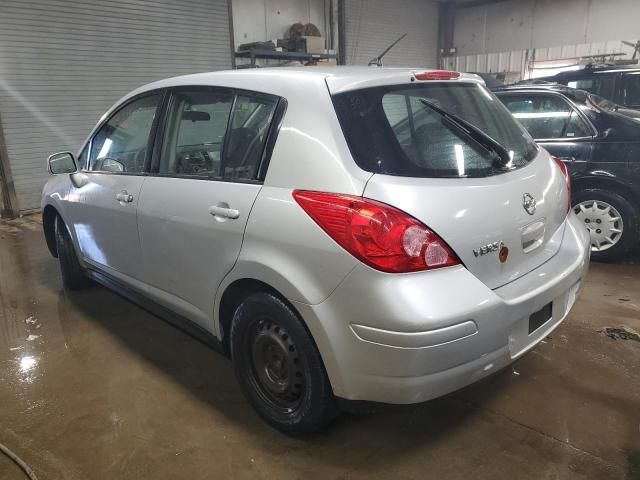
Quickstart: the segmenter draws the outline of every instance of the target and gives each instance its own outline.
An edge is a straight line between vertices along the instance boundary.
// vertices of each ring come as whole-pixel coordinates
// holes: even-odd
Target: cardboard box
[[[306,52],[306,39],[301,37],[289,37],[291,38],[279,39],[277,41],[277,45],[283,48],[287,51],[292,52]]]
[[[306,49],[307,53],[325,53],[325,37],[305,36],[301,36],[300,38],[306,39]]]

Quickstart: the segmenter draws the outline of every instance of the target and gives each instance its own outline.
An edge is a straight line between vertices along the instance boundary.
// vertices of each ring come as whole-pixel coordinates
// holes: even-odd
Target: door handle
[[[115,197],[117,201],[125,203],[131,203],[133,200],[133,195],[129,194],[126,190],[121,191],[123,192],[118,193]]]
[[[240,217],[240,212],[235,209],[229,208],[228,204],[222,203],[217,205],[209,207],[209,212],[212,216],[220,218],[232,219],[236,219]]]

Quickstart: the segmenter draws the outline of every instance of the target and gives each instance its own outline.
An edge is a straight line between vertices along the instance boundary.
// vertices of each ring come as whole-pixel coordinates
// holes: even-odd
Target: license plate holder
[[[552,318],[552,301],[543,307],[539,310],[530,315],[529,319],[528,330],[528,334],[531,334]]]

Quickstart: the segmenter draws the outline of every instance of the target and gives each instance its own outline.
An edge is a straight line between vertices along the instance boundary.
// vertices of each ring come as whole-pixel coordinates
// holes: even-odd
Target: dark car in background
[[[615,66],[606,66],[602,67],[589,67],[579,70],[562,72],[553,76],[540,78],[523,82],[533,84],[544,82],[560,84],[573,88],[587,91],[609,100],[626,109],[640,110],[640,68],[634,68]]]
[[[564,161],[569,170],[572,184],[572,203],[576,213],[590,231],[594,259],[607,260],[619,258],[638,245],[640,236],[640,122],[620,113],[619,106],[603,98],[585,91],[552,84],[538,85],[531,84],[500,87],[492,90],[529,132],[539,145]]]

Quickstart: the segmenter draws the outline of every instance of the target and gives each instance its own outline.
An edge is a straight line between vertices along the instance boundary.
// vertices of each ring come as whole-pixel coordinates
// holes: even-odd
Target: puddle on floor
[[[598,332],[601,333],[615,340],[631,340],[635,341],[640,342],[640,334],[634,330],[628,327],[618,327],[620,328],[612,327],[606,327]]]

